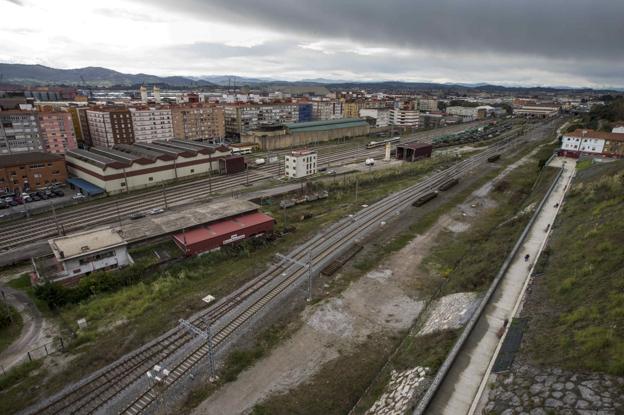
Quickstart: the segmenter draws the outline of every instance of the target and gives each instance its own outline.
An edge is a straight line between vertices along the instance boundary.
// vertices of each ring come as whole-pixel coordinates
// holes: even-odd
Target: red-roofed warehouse
[[[176,244],[189,256],[213,250],[225,245],[259,235],[272,231],[275,222],[272,217],[260,212],[255,212],[230,218],[199,227],[188,231],[176,234],[173,237]]]

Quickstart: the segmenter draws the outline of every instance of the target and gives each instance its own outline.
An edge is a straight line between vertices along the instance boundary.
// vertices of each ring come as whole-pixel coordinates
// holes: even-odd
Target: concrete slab
[[[533,266],[532,262],[543,248],[548,235],[546,231],[554,221],[566,191],[575,171],[575,163],[568,159],[565,164],[562,159],[554,159],[552,165],[564,167],[564,172],[534,223],[521,249],[513,261],[467,341],[462,352],[454,363],[427,410],[426,414],[443,414],[447,415],[469,414],[484,378],[488,375],[500,341],[498,332],[506,319],[511,320]],[[530,261],[526,262],[524,258],[526,254],[530,254]]]
[[[257,210],[259,206],[245,199],[241,199],[227,198],[228,199],[214,200],[207,203],[199,204],[174,208],[158,215],[149,215],[143,218],[125,222],[122,222],[123,237],[130,243],[146,239],[150,239],[197,226],[206,223],[211,222],[228,217]]]

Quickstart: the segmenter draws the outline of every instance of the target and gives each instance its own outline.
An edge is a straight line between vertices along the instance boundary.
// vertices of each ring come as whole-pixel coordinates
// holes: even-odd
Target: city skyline
[[[446,83],[485,83],[509,86],[558,86],[608,88],[624,86],[623,27],[617,21],[624,11],[624,5],[607,2],[562,1],[510,3],[481,0],[470,2],[447,0],[431,4],[398,0],[391,5],[365,1],[337,3],[322,1],[304,3],[288,1],[235,2],[182,0],[175,2],[134,0],[130,1],[84,2],[61,0],[52,3],[28,0],[0,0],[0,8],[6,19],[1,31],[4,41],[0,48],[0,62],[37,64],[66,69],[90,66],[100,66],[127,73],[148,73],[161,76],[235,75],[292,81],[318,78],[352,81],[402,81]]]

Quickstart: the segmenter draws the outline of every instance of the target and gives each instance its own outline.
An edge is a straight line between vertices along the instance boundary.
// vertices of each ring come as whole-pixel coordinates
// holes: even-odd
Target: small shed
[[[397,144],[396,157],[397,159],[412,162],[422,158],[427,158],[431,157],[432,151],[432,145],[424,143],[407,143],[403,144]]]

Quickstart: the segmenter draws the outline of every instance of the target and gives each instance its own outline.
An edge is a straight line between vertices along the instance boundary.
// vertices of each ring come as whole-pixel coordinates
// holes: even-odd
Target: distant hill
[[[109,87],[115,85],[128,86],[140,84],[163,84],[176,87],[185,86],[210,86],[215,85],[205,80],[195,80],[180,76],[162,77],[146,74],[126,74],[105,68],[99,67],[89,67],[73,69],[56,69],[41,65],[11,64],[0,63],[0,72],[3,76],[2,82],[26,85],[83,85],[83,81],[90,86],[101,87]]]
[[[173,87],[207,87],[230,86],[235,87],[248,86],[261,89],[273,89],[279,87],[323,87],[332,91],[349,90],[367,90],[373,92],[430,91],[462,94],[471,91],[518,93],[528,94],[555,93],[559,92],[568,93],[595,91],[589,88],[582,89],[563,87],[510,87],[481,83],[465,84],[389,81],[374,82],[370,81],[342,81],[319,78],[291,82],[269,78],[258,78],[227,75],[179,76],[161,77],[148,74],[127,74],[101,67],[89,67],[73,69],[56,69],[41,65],[13,64],[0,63],[0,73],[4,83],[27,85],[70,85],[79,86],[85,83],[92,87],[128,87],[143,84],[158,84]],[[594,90],[600,93],[612,93],[619,90]]]
[[[188,77],[195,80],[201,80],[210,82],[217,85],[224,86],[241,86],[246,85],[265,84],[274,82],[277,80],[270,78],[261,78],[243,77],[232,75],[205,75],[201,76]]]

